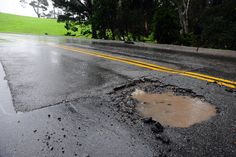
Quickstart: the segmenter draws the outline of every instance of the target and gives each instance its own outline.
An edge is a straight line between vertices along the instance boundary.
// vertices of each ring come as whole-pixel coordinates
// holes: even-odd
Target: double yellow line
[[[82,53],[88,55],[111,60],[125,63],[141,67],[148,69],[174,74],[176,74],[193,78],[206,81],[213,83],[217,83],[217,84],[231,88],[236,88],[236,82],[224,79],[198,73],[185,71],[173,69],[149,63],[131,59],[129,59],[121,57],[117,57],[90,50],[72,47],[68,46],[60,45],[53,45],[56,47],[71,51]]]

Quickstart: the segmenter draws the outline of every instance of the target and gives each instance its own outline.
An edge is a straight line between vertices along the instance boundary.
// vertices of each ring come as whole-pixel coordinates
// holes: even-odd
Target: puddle
[[[145,117],[151,117],[155,120],[159,122],[163,125],[168,125],[172,127],[176,127],[185,128],[190,127],[191,125],[205,121],[216,115],[216,110],[214,106],[206,102],[201,101],[199,98],[193,98],[186,96],[177,96],[173,94],[175,93],[170,92],[159,94],[150,94],[143,92],[145,91],[137,90],[136,88],[136,91],[132,93],[132,97],[140,102],[137,106],[136,109]]]

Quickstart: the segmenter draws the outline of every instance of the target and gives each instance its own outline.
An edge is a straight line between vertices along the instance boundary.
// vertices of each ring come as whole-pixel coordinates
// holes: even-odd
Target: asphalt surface
[[[190,71],[234,81],[236,80],[236,65],[235,60],[210,57],[194,56],[183,54],[143,52],[127,48],[98,45],[76,39],[69,39],[61,37],[55,37],[5,34],[1,33],[0,38],[0,129],[0,157],[62,156],[79,156],[83,157],[106,156],[213,156],[236,156],[236,91],[227,87],[194,78],[147,69],[117,61],[89,55],[57,47],[61,45],[84,49],[114,56],[143,61],[175,69]],[[178,93],[202,98],[217,107],[218,112],[216,116],[205,122],[186,128],[172,128],[165,125],[163,130],[157,121],[147,125],[142,119],[143,117],[136,112],[134,107],[136,102],[129,96],[137,87],[146,91],[155,92],[161,91],[165,88],[170,88]]]

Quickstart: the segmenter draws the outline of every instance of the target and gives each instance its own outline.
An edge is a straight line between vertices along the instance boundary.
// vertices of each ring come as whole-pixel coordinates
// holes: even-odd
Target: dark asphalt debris
[[[32,131],[35,133],[38,131],[36,130]]]
[[[158,134],[163,132],[164,131],[164,127],[158,122],[156,122],[151,128],[151,129],[153,132],[154,133]]]
[[[50,147],[51,152],[54,148],[55,147]]]
[[[47,140],[50,140],[51,138],[48,134],[46,137]]]
[[[234,90],[230,88],[226,88],[225,91],[232,93],[234,92]]]
[[[156,139],[159,140],[164,144],[170,145],[168,144],[170,144],[170,139],[166,136],[162,135],[158,135],[157,134]]]
[[[151,118],[153,117],[146,117],[148,118],[144,118],[141,120],[145,123],[154,123],[155,121]]]
[[[58,121],[62,121],[61,120],[60,116],[58,119],[57,117]]]
[[[221,111],[222,110],[218,107],[214,108],[216,109],[216,113],[219,114]]]

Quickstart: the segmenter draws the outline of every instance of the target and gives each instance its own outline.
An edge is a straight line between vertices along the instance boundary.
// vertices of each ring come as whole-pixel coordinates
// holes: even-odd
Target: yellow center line
[[[107,59],[111,60],[125,63],[141,67],[148,69],[174,74],[191,77],[196,79],[203,80],[209,82],[214,82],[220,85],[232,88],[236,88],[236,82],[234,81],[224,79],[211,76],[203,74],[192,72],[185,71],[173,69],[157,65],[149,63],[131,59],[121,57],[117,57],[110,55],[105,54],[91,50],[84,49],[67,46],[61,45],[53,45],[56,47],[64,49],[89,55]]]

